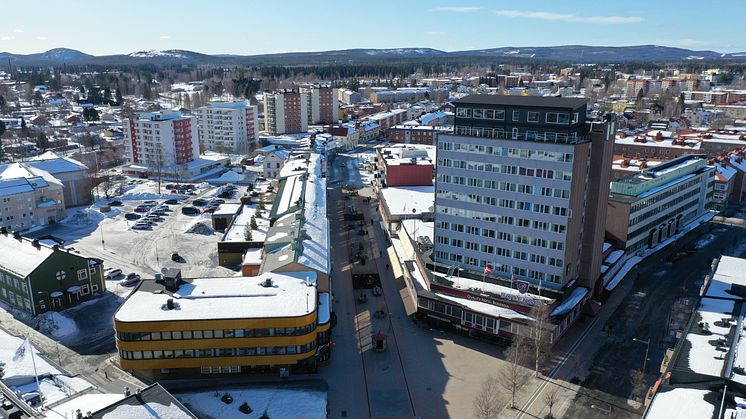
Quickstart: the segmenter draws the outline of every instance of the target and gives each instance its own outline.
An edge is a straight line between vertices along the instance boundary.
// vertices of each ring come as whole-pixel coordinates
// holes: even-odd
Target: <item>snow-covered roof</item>
[[[662,390],[657,393],[654,398],[645,417],[647,419],[693,418],[712,418],[715,414],[715,408],[714,404],[705,400],[706,396],[712,392],[705,389],[683,388],[675,388],[670,390]]]
[[[603,263],[610,266],[617,262],[623,255],[624,254],[624,250],[619,249],[621,250],[616,250],[610,253],[606,258]]]
[[[10,164],[0,165],[0,180],[27,178],[29,182],[35,189],[49,186],[50,183],[58,186],[62,186],[62,183],[52,175],[44,170],[31,166],[27,163],[8,163]]]
[[[390,214],[395,215],[406,215],[428,213],[434,213],[434,186],[404,186],[400,187],[391,187],[383,188],[381,191]]]
[[[539,301],[546,303],[552,303],[554,300],[550,298],[531,293],[521,293],[517,289],[499,285],[491,282],[482,281],[456,276],[448,276],[442,273],[433,271],[433,276],[440,277],[453,283],[453,287],[457,289],[462,289],[476,291],[483,293],[490,293],[499,296],[503,299],[518,302],[527,305],[532,305]]]
[[[24,278],[30,274],[50,256],[54,251],[50,246],[40,243],[38,247],[34,246],[31,240],[24,238],[20,240],[14,238],[9,232],[8,234],[0,234],[0,252],[3,256],[0,262],[0,269],[4,270]]]
[[[553,316],[561,316],[567,313],[578,305],[588,294],[589,290],[583,287],[576,287],[572,292],[561,304],[553,309],[550,315]]]
[[[149,286],[139,286],[115,313],[114,319],[120,322],[180,321],[228,319],[294,317],[303,316],[316,311],[317,300],[316,287],[317,274],[312,271],[301,272],[265,273],[255,277],[199,278],[183,283],[171,296],[168,292],[154,293],[161,288],[151,280]],[[172,299],[177,307],[171,310],[165,309],[168,299]],[[263,286],[266,279],[271,279],[272,283],[270,287]]]
[[[725,317],[731,318],[734,307],[734,301],[709,298],[702,298],[696,312],[698,317],[698,321],[709,324],[709,333],[697,333],[690,331],[685,338],[689,345],[688,350],[688,369],[695,373],[713,377],[720,377],[724,370],[726,359],[719,347],[710,343],[721,338],[727,340],[731,325],[722,325],[721,319]]]
[[[68,157],[60,156],[50,150],[40,155],[32,158],[27,163],[32,166],[50,173],[51,174],[80,171],[86,171],[89,169],[84,164]]]
[[[319,293],[318,322],[319,324],[323,324],[329,322],[331,314],[330,297],[330,293]]]
[[[123,399],[125,395],[118,393],[112,394],[86,393],[70,399],[52,407],[46,406],[46,417],[54,419],[58,418],[65,419],[74,418],[77,410],[84,412],[92,412],[97,411],[106,407]]]
[[[532,320],[532,318],[516,311],[511,309],[490,304],[439,293],[437,295],[441,298],[455,302],[468,309],[475,312],[498,318],[502,318],[514,320]]]
[[[729,256],[721,256],[720,260],[707,289],[703,295],[707,297],[735,299],[742,299],[731,292],[732,285],[746,287],[746,259]]]

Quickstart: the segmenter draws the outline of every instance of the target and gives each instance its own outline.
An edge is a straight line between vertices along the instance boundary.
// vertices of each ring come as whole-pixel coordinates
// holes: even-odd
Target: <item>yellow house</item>
[[[331,311],[329,293],[317,291],[317,274],[312,271],[273,273],[252,277],[182,279],[178,270],[140,283],[113,316],[120,367],[151,379],[193,377],[268,371],[315,371],[318,362],[328,360]]]

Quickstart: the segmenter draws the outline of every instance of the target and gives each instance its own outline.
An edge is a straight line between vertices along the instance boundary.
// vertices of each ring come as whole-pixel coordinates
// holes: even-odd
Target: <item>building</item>
[[[622,132],[616,135],[614,145],[614,154],[632,158],[641,158],[661,160],[670,160],[685,155],[702,153],[701,148],[701,140],[689,138],[674,138],[670,131],[651,130],[646,132],[630,134],[625,132]]]
[[[93,184],[88,167],[82,163],[68,157],[60,156],[50,150],[40,155],[32,158],[24,164],[48,173],[61,182],[63,187],[64,200],[66,208],[84,205],[89,205],[93,203],[93,193],[92,195]]]
[[[418,125],[414,126],[410,125],[397,125],[390,127],[387,131],[387,138],[389,142],[405,144],[412,144],[435,145],[439,133],[444,131],[440,127],[425,125]]]
[[[120,400],[96,411],[87,413],[80,411],[82,418],[89,419],[101,419],[115,417],[137,417],[144,418],[156,416],[157,417],[167,417],[171,419],[197,419],[197,417],[176,398],[166,390],[158,383],[154,383],[144,388],[135,390],[135,392],[126,391],[124,397]],[[84,394],[81,398],[86,398]]]
[[[0,300],[16,308],[34,316],[50,310],[61,310],[92,298],[105,292],[103,269],[103,263],[100,259],[88,258],[55,245],[50,246],[39,241],[21,237],[18,232],[12,233],[5,227],[0,227],[0,253],[4,254],[0,261]]]
[[[338,89],[338,101],[348,104],[356,104],[363,101],[362,95],[355,91],[347,89]]]
[[[197,110],[199,125],[199,143],[202,150],[206,150],[224,153],[247,153],[249,147],[257,141],[259,128],[258,121],[258,111],[256,106],[249,105],[245,100],[235,102],[210,102],[207,106],[201,107]]]
[[[265,131],[272,135],[277,135],[287,133],[297,133],[306,132],[308,129],[310,111],[308,106],[311,102],[309,93],[299,91],[296,89],[286,89],[273,92],[264,92],[264,111]]]
[[[329,86],[312,86],[310,87],[304,87],[300,89],[302,93],[308,101],[307,109],[308,113],[308,124],[332,124],[338,122],[339,106],[337,89]]]
[[[381,188],[400,186],[433,186],[435,146],[409,145],[397,145],[395,146],[377,148],[376,153],[377,169]]]
[[[25,230],[38,226],[44,226],[62,220],[66,215],[66,208],[63,183],[49,173],[24,163],[11,163],[4,165],[0,165],[0,227],[15,230]]]
[[[255,277],[204,278],[182,279],[179,271],[171,270],[151,280],[142,281],[114,314],[114,326],[120,366],[126,370],[136,372],[151,379],[226,376],[244,373],[285,370],[314,371],[320,361],[328,360],[328,349],[331,312],[328,283],[322,285],[314,271],[282,272],[267,272]]]
[[[708,165],[705,155],[689,155],[675,159],[612,182],[607,211],[606,230],[608,238],[619,249],[623,249],[630,254],[654,247],[680,232],[688,224],[703,216],[708,209],[713,196],[715,169]]]
[[[395,125],[401,124],[406,121],[411,119],[411,110],[407,108],[408,109],[396,109],[386,112],[382,112],[368,116],[366,119],[375,123],[383,130],[385,130]]]
[[[279,178],[283,166],[289,155],[287,151],[283,149],[277,149],[275,150],[264,153],[264,158],[262,162],[263,172],[264,176],[270,179],[275,179]]]
[[[721,417],[726,418],[744,417],[746,410],[741,402],[746,396],[746,357],[746,339],[742,329],[745,320],[746,296],[746,259],[723,256],[712,264],[712,269],[704,279],[700,296],[690,317],[677,332],[680,337],[673,349],[669,349],[660,368],[661,377],[651,390],[644,417],[648,419],[660,419],[676,417],[707,418]]]
[[[330,126],[328,129],[328,133],[335,137],[334,139],[343,143],[346,149],[352,149],[357,147],[359,143],[360,132],[358,130],[353,124],[345,124]]]
[[[614,156],[612,164],[612,175],[611,177],[612,181],[617,180],[630,175],[639,173],[650,167],[663,163],[661,160],[652,160],[644,158],[640,159],[629,158],[622,156]]]
[[[614,122],[609,114],[603,121],[586,120],[587,102],[580,98],[472,95],[456,101],[454,135],[439,135],[437,142],[436,213],[434,261],[443,266],[458,266],[481,273],[487,265],[495,274],[520,279],[535,288],[572,291],[568,285],[579,285],[591,291],[599,278],[613,144]]]
[[[177,111],[159,111],[161,112],[140,113],[134,118],[124,120],[125,146],[129,162],[134,165],[146,166],[151,173],[176,172],[189,163],[199,158],[199,147],[197,133],[197,118],[193,116],[186,116]]]

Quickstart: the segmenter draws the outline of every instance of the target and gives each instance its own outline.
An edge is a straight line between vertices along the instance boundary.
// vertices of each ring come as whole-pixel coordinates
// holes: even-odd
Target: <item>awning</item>
[[[399,279],[403,277],[403,271],[399,259],[393,246],[388,246],[387,251],[388,255],[394,276],[395,279]]]
[[[62,296],[63,294],[62,292],[58,291],[54,291],[49,294],[51,298],[58,298]]]
[[[79,286],[72,286],[67,289],[67,292],[72,294],[77,293],[80,291],[81,287]]]
[[[576,287],[572,292],[565,300],[550,313],[550,316],[561,316],[566,314],[576,307],[580,303],[581,303],[588,294],[589,290],[583,287]]]

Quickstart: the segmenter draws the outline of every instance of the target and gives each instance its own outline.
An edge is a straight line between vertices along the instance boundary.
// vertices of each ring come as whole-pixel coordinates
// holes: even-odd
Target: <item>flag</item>
[[[23,342],[17,349],[12,359],[13,362],[19,362],[23,360],[25,358],[27,350],[30,351],[31,349],[31,345],[30,341],[28,337],[26,337]]]
[[[485,274],[489,274],[493,271],[492,270],[489,265],[486,265],[484,269],[484,274],[487,275]]]

